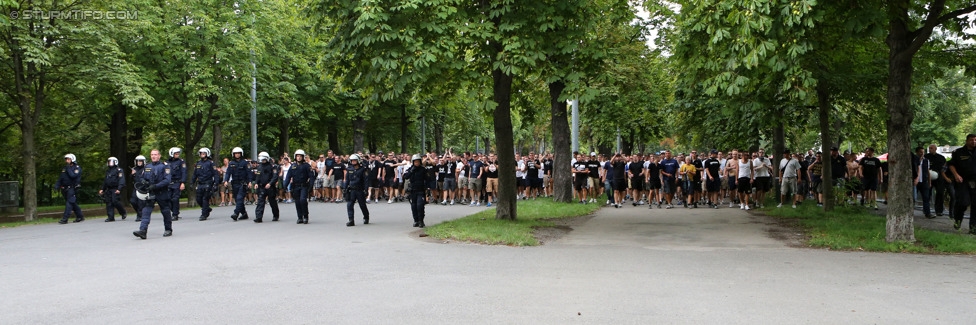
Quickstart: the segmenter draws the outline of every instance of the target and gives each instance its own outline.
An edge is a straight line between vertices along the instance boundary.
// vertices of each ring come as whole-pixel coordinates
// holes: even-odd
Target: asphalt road
[[[132,237],[136,222],[104,223],[96,219],[77,224],[27,226],[0,230],[0,324],[109,324],[132,323],[207,324],[766,324],[974,324],[976,317],[971,308],[976,302],[976,257],[861,253],[792,248],[767,234],[765,224],[737,209],[662,210],[630,207],[600,210],[597,216],[562,238],[541,247],[519,248],[436,242],[418,237],[411,223],[408,204],[371,204],[371,225],[363,225],[357,208],[357,227],[346,228],[345,205],[311,203],[310,225],[295,225],[294,204],[282,205],[282,222],[231,221],[231,207],[215,208],[212,219],[200,223],[189,210],[174,226],[174,237],[164,238],[160,215],[155,213],[148,241]],[[428,224],[462,216],[484,208],[428,206]]]

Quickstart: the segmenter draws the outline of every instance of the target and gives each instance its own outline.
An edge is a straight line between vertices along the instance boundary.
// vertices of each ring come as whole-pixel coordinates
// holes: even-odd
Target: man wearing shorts
[[[574,189],[579,193],[580,203],[585,205],[587,202],[587,191],[588,187],[589,171],[587,168],[587,163],[583,155],[579,155],[576,162],[572,166],[572,172],[574,176]]]
[[[627,169],[628,176],[630,180],[630,193],[632,200],[633,206],[645,204],[642,198],[642,194],[644,190],[644,178],[643,167],[644,163],[639,155],[633,155]]]
[[[662,179],[662,189],[664,193],[668,209],[672,209],[672,201],[674,197],[676,184],[676,180],[675,176],[677,175],[679,168],[679,164],[677,160],[673,159],[671,151],[666,149],[664,158],[660,163]]]
[[[719,198],[719,194],[721,187],[720,171],[722,166],[721,162],[718,158],[718,154],[717,150],[712,150],[710,153],[710,157],[704,161],[704,165],[705,169],[704,174],[706,178],[705,184],[710,208],[717,209],[720,203]]]
[[[873,207],[876,210],[878,210],[877,199],[877,192],[881,178],[881,162],[878,158],[874,157],[874,149],[869,147],[864,151],[865,155],[860,162],[860,173],[863,177],[862,184],[864,193],[862,194],[869,206]],[[927,217],[931,217],[930,213],[926,209],[925,216]]]
[[[794,199],[792,207],[795,209],[797,204],[802,198],[803,192],[800,191],[798,184],[798,180],[801,170],[801,166],[797,157],[797,155],[790,155],[789,149],[784,152],[786,159],[788,159],[784,167],[780,172],[781,185],[780,202],[777,208],[782,207],[784,201],[788,193],[792,193]]]
[[[757,156],[755,158],[752,163],[754,168],[753,173],[755,175],[754,186],[756,188],[755,205],[760,208],[763,206],[763,202],[766,194],[769,190],[773,169],[770,159],[766,157],[763,149],[760,149]]]

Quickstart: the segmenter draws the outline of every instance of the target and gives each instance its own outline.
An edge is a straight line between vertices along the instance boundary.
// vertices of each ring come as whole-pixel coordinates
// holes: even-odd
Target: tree
[[[0,68],[7,77],[0,80],[0,89],[16,107],[13,112],[5,110],[5,114],[21,129],[21,153],[23,157],[24,209],[27,221],[37,217],[36,128],[43,113],[53,111],[70,115],[68,107],[48,107],[50,97],[53,91],[71,91],[105,84],[118,95],[123,105],[135,105],[152,102],[152,98],[142,89],[142,82],[134,66],[126,60],[118,44],[112,37],[129,26],[125,20],[101,20],[59,19],[50,17],[31,15],[31,10],[69,12],[73,10],[81,10],[91,3],[79,2],[63,3],[55,1],[37,1],[21,3],[10,1],[0,1],[0,10],[7,13],[20,9],[26,14],[15,19],[0,18],[0,38],[3,42],[0,52],[0,60],[7,63]],[[126,8],[123,3],[100,3],[103,7]]]
[[[897,241],[914,242],[914,209],[912,205],[912,189],[913,185],[910,156],[912,152],[910,131],[915,114],[911,105],[912,87],[915,55],[928,43],[935,29],[939,27],[952,35],[963,36],[970,32],[976,17],[969,14],[976,11],[976,5],[971,1],[960,1],[934,0],[930,2],[903,0],[895,0],[886,2],[888,33],[885,44],[889,47],[888,60],[887,101],[888,122],[887,120],[889,159],[889,200],[886,229],[886,240],[890,242]]]

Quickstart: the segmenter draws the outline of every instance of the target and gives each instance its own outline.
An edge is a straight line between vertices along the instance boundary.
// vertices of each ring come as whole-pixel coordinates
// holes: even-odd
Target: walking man
[[[408,184],[408,200],[410,204],[414,222],[413,227],[424,228],[425,207],[426,201],[426,185],[428,181],[426,170],[422,165],[422,157],[418,154],[414,154],[411,159],[411,166],[404,174],[404,178]],[[350,216],[350,223],[353,221]]]
[[[65,208],[62,219],[59,222],[59,224],[66,224],[72,212],[75,214],[74,223],[85,221],[85,219],[77,202],[77,190],[80,186],[81,178],[81,169],[77,162],[75,155],[69,153],[64,156],[66,165],[62,170],[58,180],[55,185],[61,192],[65,199]]]
[[[955,187],[956,205],[952,212],[952,216],[954,220],[954,227],[956,230],[960,229],[966,208],[969,208],[976,199],[976,134],[969,134],[966,138],[966,142],[964,146],[957,149],[953,152],[949,162],[949,170]],[[969,224],[969,233],[976,236],[976,217],[971,217]]]
[[[119,199],[121,192],[125,185],[125,177],[123,171],[118,165],[118,159],[114,157],[109,157],[107,165],[106,174],[101,188],[99,192],[106,204],[107,216],[106,222],[111,222],[115,221],[114,215],[116,210],[120,213],[122,221],[126,219],[126,212]]]
[[[224,180],[225,186],[231,186],[236,206],[231,218],[235,221],[249,219],[244,205],[245,197],[247,193],[246,185],[251,182],[251,175],[249,163],[243,157],[244,150],[238,146],[232,149],[233,159],[227,167],[227,170],[224,176]]]
[[[292,198],[295,202],[298,219],[297,224],[308,224],[309,213],[308,206],[309,192],[313,184],[315,174],[312,170],[311,166],[306,160],[306,152],[300,149],[295,152],[294,157],[295,161],[291,166],[284,180],[283,186],[291,189]]]
[[[265,204],[269,204],[271,208],[273,217],[272,221],[279,221],[279,211],[277,201],[277,188],[279,168],[271,159],[270,155],[266,152],[260,152],[258,158],[260,164],[256,171],[254,176],[255,182],[254,186],[257,192],[258,196],[255,209],[255,223],[261,223],[263,219]],[[300,206],[300,203],[295,206]]]
[[[369,213],[366,202],[366,190],[369,182],[367,170],[361,163],[359,154],[354,154],[350,156],[350,169],[346,171],[347,185],[347,212],[348,218],[347,227],[355,226],[354,217],[354,205],[358,202],[360,208],[364,216],[364,224],[369,224]]]
[[[212,209],[210,206],[210,200],[212,196],[212,192],[219,182],[218,177],[218,170],[211,157],[211,151],[207,148],[201,148],[198,152],[200,159],[196,164],[192,184],[196,184],[196,202],[201,208],[201,215],[199,218],[200,222],[206,220],[209,216]]]
[[[148,227],[150,223],[152,211],[155,205],[158,204],[162,213],[164,225],[164,237],[168,237],[172,235],[172,220],[170,208],[171,208],[169,188],[171,181],[171,171],[168,165],[160,160],[162,155],[158,149],[152,149],[150,157],[151,161],[146,167],[142,175],[142,182],[149,185],[144,198],[145,203],[143,207],[142,215],[142,219],[139,230],[133,232],[133,236],[146,240]]]
[[[169,155],[170,157],[167,162],[170,168],[172,181],[169,186],[170,200],[172,215],[174,221],[179,220],[180,208],[180,202],[181,192],[185,189],[186,173],[186,163],[181,157],[181,148],[174,147],[169,150]]]

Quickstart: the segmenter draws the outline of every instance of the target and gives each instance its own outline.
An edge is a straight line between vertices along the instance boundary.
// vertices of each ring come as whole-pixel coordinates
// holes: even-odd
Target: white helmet
[[[144,164],[146,160],[146,157],[142,155],[140,155],[136,157],[134,162],[137,166],[138,164],[139,163],[137,162],[142,161]]]
[[[205,147],[199,150],[198,153],[202,153],[206,154],[206,157],[210,157],[211,155],[211,150]]]
[[[169,155],[170,157],[174,157],[175,154],[180,153],[181,153],[181,149],[177,147],[174,147],[169,149]]]
[[[78,163],[75,155],[70,153],[69,153],[64,156],[65,159],[71,159],[72,162],[76,164]]]
[[[118,166],[118,159],[115,157],[109,157],[108,160],[108,166]]]
[[[350,161],[354,160],[358,161],[360,160],[360,156],[357,154],[352,154],[349,159]]]
[[[270,161],[270,155],[266,152],[260,152],[258,156],[258,160],[262,163],[263,163],[266,161]]]
[[[140,200],[148,200],[149,198],[149,193],[147,192],[142,192],[137,190],[136,193],[137,198]]]
[[[297,149],[294,155],[297,157],[298,155],[302,155],[303,157],[307,157],[306,152],[304,150],[300,149]]]
[[[240,147],[236,147],[232,149],[232,154],[237,153],[241,153],[243,157],[244,150]]]
[[[411,159],[411,163],[413,161],[419,160],[422,160],[422,158],[420,154],[414,154]]]

